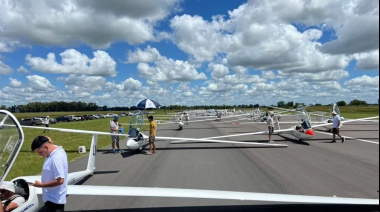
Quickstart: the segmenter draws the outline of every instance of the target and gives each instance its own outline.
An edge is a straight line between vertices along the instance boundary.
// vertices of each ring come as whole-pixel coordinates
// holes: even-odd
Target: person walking
[[[114,116],[113,122],[112,120],[110,124],[111,134],[114,134],[111,137],[111,138],[113,153],[116,154],[119,152],[123,152],[124,151],[120,149],[120,143],[119,145],[120,137],[118,135],[121,131],[119,127],[119,123],[118,122],[119,118],[118,116]],[[116,151],[115,146],[115,144],[118,149]]]
[[[332,143],[336,143],[336,135],[337,135],[341,138],[342,142],[343,143],[344,143],[346,138],[340,135],[341,121],[341,117],[334,111],[332,112],[333,120],[333,139]]]
[[[42,188],[43,193],[42,197],[45,204],[45,211],[50,212],[63,212],[66,202],[68,179],[68,164],[67,155],[64,149],[61,147],[54,145],[50,138],[45,136],[37,136],[33,141],[31,147],[32,151],[36,152],[42,157],[46,158],[43,167],[42,173],[42,177],[41,181],[36,181],[30,185],[32,186]]]
[[[44,123],[42,124],[45,124],[45,128],[46,127],[44,131],[44,133],[48,132],[49,130],[48,129],[50,126],[50,117],[48,116],[44,118],[43,121]]]
[[[151,154],[156,153],[155,139],[156,135],[156,122],[155,124],[153,116],[149,116],[148,118],[150,125],[149,142],[150,149],[148,153],[146,154],[149,155],[153,155]]]
[[[275,113],[271,112],[269,117],[268,113],[266,114],[267,116],[267,120],[269,135],[269,143],[274,143],[274,141],[272,139],[272,135],[274,132],[274,119],[273,121],[274,114]]]

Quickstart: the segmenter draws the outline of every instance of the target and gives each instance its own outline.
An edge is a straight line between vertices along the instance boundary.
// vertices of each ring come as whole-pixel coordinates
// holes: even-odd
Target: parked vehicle
[[[22,119],[20,122],[21,125],[28,126],[34,126],[43,125],[43,122],[41,118],[35,117],[34,118],[26,119]]]
[[[97,115],[89,115],[95,119],[99,119],[100,117]]]
[[[57,122],[69,122],[70,120],[71,119],[67,116],[60,116],[56,118]]]
[[[84,115],[82,116],[83,120],[92,120],[96,118],[92,115]]]
[[[52,124],[56,124],[57,123],[57,119],[50,117],[48,117],[49,119],[49,123]],[[46,118],[46,117],[38,117],[42,119],[42,120]]]
[[[67,116],[69,117],[70,121],[80,121],[83,119],[79,116],[71,115]]]
[[[109,113],[106,115],[104,115],[108,118],[112,118],[117,114]]]
[[[105,118],[107,117],[103,114],[95,114],[100,118]]]

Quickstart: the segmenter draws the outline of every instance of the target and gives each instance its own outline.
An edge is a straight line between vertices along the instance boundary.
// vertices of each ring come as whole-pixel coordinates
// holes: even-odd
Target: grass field
[[[36,136],[42,135],[51,137],[54,143],[55,144],[64,148],[67,153],[70,162],[87,154],[78,154],[78,146],[86,146],[87,152],[89,152],[92,135],[59,132],[50,130],[48,133],[43,133],[44,130],[36,129],[30,129],[24,128],[25,140],[22,148],[6,180],[10,180],[20,176],[40,175],[44,161],[44,158],[39,157],[36,153],[31,151],[31,143]],[[105,118],[107,119],[102,119],[73,122],[62,122],[50,125],[50,127],[58,128],[75,129],[87,130],[105,132],[110,132],[110,122],[113,118]],[[38,117],[48,115],[55,118],[55,117],[63,115],[73,115],[94,114],[89,112],[85,112],[75,113],[71,112],[65,113],[61,112],[62,113],[16,113],[15,115],[20,121],[21,118]],[[108,136],[98,136],[98,148],[103,148],[111,144],[111,138]],[[120,117],[119,122],[126,129],[128,129],[131,117]],[[163,115],[165,111],[158,111],[154,115]],[[143,131],[149,130],[147,126],[144,126]],[[126,147],[121,145],[121,149]],[[145,118],[145,122],[147,123],[147,119]],[[173,111],[166,111],[168,113]],[[119,113],[118,111],[113,113]],[[124,143],[120,144],[124,145]]]
[[[25,138],[24,144],[18,157],[7,178],[7,181],[19,176],[37,175],[41,173],[44,158],[39,157],[37,154],[31,151],[31,142],[36,136],[43,135],[50,136],[56,145],[63,146],[67,153],[70,162],[85,155],[78,153],[78,146],[86,146],[88,152],[91,141],[91,135],[86,135],[53,131],[43,133],[43,130],[29,129],[24,128]],[[103,119],[75,122],[58,123],[50,126],[57,128],[78,129],[105,132],[109,132],[109,123],[112,118]],[[348,119],[370,117],[379,115],[379,106],[364,106],[358,107],[348,106],[346,107],[341,107],[342,116]],[[56,116],[93,114],[94,112],[59,112],[57,113],[17,113],[15,114],[18,119],[25,118],[45,116],[48,115],[55,118]],[[98,140],[99,144],[98,147],[103,148],[110,145],[110,136],[99,136]],[[329,114],[329,107],[307,107],[308,112],[315,111],[323,111]],[[126,129],[131,117],[120,117],[119,123],[123,124]],[[154,115],[162,115],[166,113],[174,113],[174,111],[169,111],[157,110]],[[143,127],[143,131],[148,130],[147,126]],[[121,148],[125,148],[125,146],[121,146]],[[144,122],[147,122],[146,117]],[[84,170],[87,167],[83,167]],[[121,112],[112,112],[117,113]]]

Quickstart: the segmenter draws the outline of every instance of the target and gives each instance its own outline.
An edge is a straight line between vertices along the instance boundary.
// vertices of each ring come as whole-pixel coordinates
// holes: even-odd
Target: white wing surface
[[[345,121],[340,122],[343,123],[341,124],[348,123],[358,121],[367,121],[375,119],[379,119],[379,116],[375,116],[377,117],[371,117],[360,119],[353,119]],[[315,128],[327,126],[332,126],[332,123],[325,123],[327,124],[322,124],[313,126],[313,128]]]
[[[275,194],[261,193],[239,192],[223,191],[203,190],[181,189],[157,188],[131,187],[120,187],[98,186],[70,185],[68,188],[68,195],[82,195],[86,196],[90,195],[99,196],[118,196],[149,197],[184,198],[207,199],[233,200],[244,201],[258,201],[273,202],[296,203],[330,204],[366,205],[379,205],[379,199],[367,199],[345,198],[329,197],[311,196],[293,195]],[[40,189],[39,192],[43,192]]]

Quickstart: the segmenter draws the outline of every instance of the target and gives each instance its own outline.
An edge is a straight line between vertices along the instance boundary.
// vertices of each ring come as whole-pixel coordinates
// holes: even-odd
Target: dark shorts
[[[339,134],[340,130],[339,128],[333,128],[333,134]]]
[[[112,144],[113,143],[119,142],[120,138],[119,136],[111,136],[112,140]]]
[[[272,135],[274,132],[274,127],[268,126],[269,135]]]
[[[64,206],[66,205],[57,204],[53,203],[49,201],[45,203],[44,211],[47,212],[64,212]]]
[[[150,136],[149,139],[149,143],[151,143],[155,142],[155,136]]]

